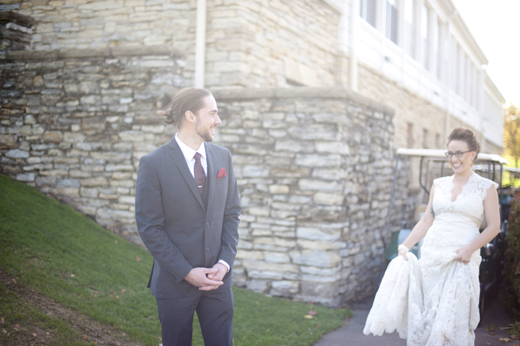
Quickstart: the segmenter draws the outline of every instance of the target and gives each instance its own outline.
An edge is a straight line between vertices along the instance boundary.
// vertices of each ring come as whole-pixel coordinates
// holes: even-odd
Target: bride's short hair
[[[478,154],[480,150],[480,146],[475,135],[471,130],[462,128],[455,128],[451,133],[448,138],[448,145],[451,141],[456,140],[463,141],[467,143],[469,150],[474,151]]]

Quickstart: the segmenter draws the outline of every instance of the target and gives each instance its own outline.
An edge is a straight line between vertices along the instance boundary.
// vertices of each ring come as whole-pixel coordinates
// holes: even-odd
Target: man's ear
[[[185,120],[190,123],[194,123],[195,121],[195,116],[192,112],[188,110],[188,111],[185,112],[184,117],[185,115]]]

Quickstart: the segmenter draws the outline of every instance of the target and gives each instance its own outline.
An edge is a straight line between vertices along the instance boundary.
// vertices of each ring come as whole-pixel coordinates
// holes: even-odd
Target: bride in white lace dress
[[[397,330],[401,338],[407,338],[407,346],[459,346],[474,345],[475,339],[474,331],[479,323],[479,267],[481,260],[479,249],[491,240],[498,234],[500,221],[498,205],[497,184],[474,173],[472,169],[472,164],[480,148],[472,131],[464,129],[455,129],[449,136],[447,157],[454,175],[434,180],[426,212],[407,238],[399,247],[399,256],[390,262],[377,293],[371,310],[367,318],[364,334],[382,335]],[[407,250],[424,237],[420,260]],[[479,234],[479,226],[485,214],[488,226]]]

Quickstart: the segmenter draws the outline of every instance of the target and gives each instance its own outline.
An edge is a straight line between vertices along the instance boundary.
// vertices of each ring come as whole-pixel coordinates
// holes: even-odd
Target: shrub
[[[506,288],[505,300],[507,305],[510,309],[515,319],[520,320],[520,190],[517,190],[515,194],[515,198],[511,200],[511,209],[508,222],[509,222],[507,240],[507,248],[505,256],[505,262],[503,271]]]

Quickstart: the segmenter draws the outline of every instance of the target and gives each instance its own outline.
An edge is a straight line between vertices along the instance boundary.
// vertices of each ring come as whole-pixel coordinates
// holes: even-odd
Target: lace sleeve
[[[487,192],[491,186],[494,186],[496,190],[497,189],[499,185],[496,182],[489,180],[486,179],[489,183],[485,185],[485,190],[484,190],[482,195],[482,199],[485,200],[487,196]]]
[[[479,178],[477,184],[482,200],[484,200],[487,196],[487,192],[491,186],[495,186],[495,190],[499,185],[495,182],[493,181],[479,176]]]

